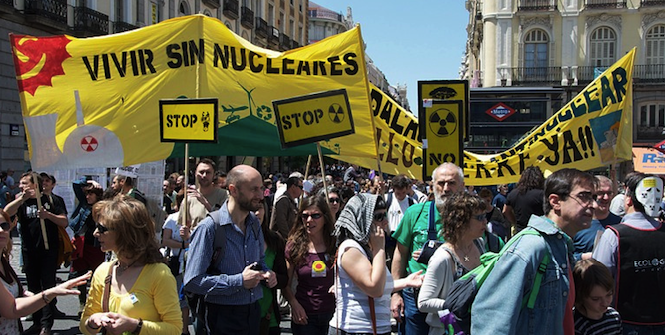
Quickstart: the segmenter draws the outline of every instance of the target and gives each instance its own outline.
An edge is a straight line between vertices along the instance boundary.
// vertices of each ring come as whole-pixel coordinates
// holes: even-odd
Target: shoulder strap
[[[429,211],[428,236],[428,240],[437,240],[437,235],[435,221],[435,201],[431,201]]]
[[[372,329],[373,335],[377,335],[376,319],[375,306],[374,300],[373,298],[368,296],[369,307],[370,309],[370,313],[372,325]]]
[[[109,309],[109,303],[111,286],[113,269],[118,262],[117,259],[116,261],[110,264],[107,276],[105,277],[104,284],[104,290],[102,300],[102,311],[107,314],[110,310]]]
[[[387,195],[386,204],[386,208],[390,209],[390,206],[392,202],[393,198],[393,192],[389,192]]]
[[[542,238],[547,248],[547,252],[539,264],[532,288],[529,296],[525,297],[523,301],[523,305],[525,305],[530,309],[534,308],[537,297],[543,277],[549,264],[551,260],[551,253],[550,248],[546,241]],[[542,237],[542,234],[538,231],[534,229],[530,229],[526,228],[521,231],[515,236],[522,235],[537,235]],[[517,239],[513,238],[500,250],[502,255],[508,248]]]
[[[413,205],[415,203],[413,198],[411,196],[407,196],[408,201],[408,205],[409,207]]]
[[[225,254],[226,244],[226,232],[224,228],[221,224],[220,226],[221,216],[219,209],[218,211],[214,211],[207,214],[213,221],[215,229],[215,235],[213,253],[209,269],[219,262],[219,260],[223,258]]]

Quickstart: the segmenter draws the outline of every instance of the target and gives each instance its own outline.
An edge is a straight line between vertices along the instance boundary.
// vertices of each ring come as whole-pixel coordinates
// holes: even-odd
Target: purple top
[[[296,298],[308,315],[315,314],[334,313],[335,305],[334,295],[328,292],[330,287],[334,285],[333,258],[325,252],[321,253],[308,253],[304,262],[295,268],[298,283],[295,295]],[[291,244],[286,247],[285,255],[288,260],[291,248]]]

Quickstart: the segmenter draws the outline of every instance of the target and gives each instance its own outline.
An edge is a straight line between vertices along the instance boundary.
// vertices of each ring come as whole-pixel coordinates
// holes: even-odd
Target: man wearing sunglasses
[[[665,334],[665,252],[665,226],[657,220],[663,195],[663,181],[660,177],[634,172],[626,176],[624,205],[625,213],[622,222],[606,229],[593,253],[593,257],[607,266],[615,279],[614,301],[613,305],[622,317],[624,334]]]
[[[303,181],[300,177],[292,176],[287,179],[286,184],[286,191],[276,199],[275,205],[271,214],[270,229],[281,235],[284,240],[288,240],[288,235],[295,221],[298,210],[297,211],[296,199],[303,193]]]
[[[549,334],[558,335],[575,334],[572,311],[575,293],[572,283],[572,268],[574,264],[572,239],[578,231],[588,228],[596,207],[596,182],[591,174],[574,169],[563,169],[555,172],[546,179],[544,193],[544,216],[532,215],[525,230],[537,231],[538,235],[522,233],[513,237],[515,241],[499,259],[479,290],[472,305],[471,333],[475,335],[504,334]],[[534,289],[535,284],[539,290],[533,308],[529,308],[525,300]],[[540,285],[536,278],[541,278]]]
[[[47,194],[41,193],[42,210],[38,209],[36,194],[36,188],[43,192],[42,179],[39,175],[31,173],[24,173],[19,182],[19,187],[21,191],[14,200],[5,207],[5,211],[11,216],[17,215],[20,225],[22,251],[24,263],[24,271],[26,275],[28,290],[32,292],[38,292],[56,286],[56,277],[58,250],[58,226],[65,228],[68,224],[67,216],[61,207],[52,205]],[[33,314],[34,324],[23,334],[50,334],[54,322],[55,298],[41,310]],[[46,250],[40,222],[40,218],[44,219],[49,250]],[[38,183],[33,183],[33,175]]]

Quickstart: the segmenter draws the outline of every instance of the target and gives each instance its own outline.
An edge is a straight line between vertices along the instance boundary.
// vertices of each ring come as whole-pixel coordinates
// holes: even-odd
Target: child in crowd
[[[614,280],[606,266],[594,259],[588,259],[577,262],[574,268],[573,273],[575,288],[575,304],[574,310],[575,335],[622,335],[621,318],[617,311],[610,306],[613,300],[614,288]]]

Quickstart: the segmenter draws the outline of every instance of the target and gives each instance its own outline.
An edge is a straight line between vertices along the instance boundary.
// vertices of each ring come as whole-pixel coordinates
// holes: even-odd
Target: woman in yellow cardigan
[[[163,262],[154,233],[154,224],[150,218],[144,205],[135,199],[124,196],[119,196],[112,199],[99,202],[93,207],[93,216],[97,224],[94,235],[99,241],[103,252],[114,251],[118,260],[102,263],[96,270],[93,276],[89,295],[81,318],[80,329],[84,334],[95,334],[105,329],[107,334],[139,334],[143,335],[156,334],[180,334],[182,327],[182,319],[176,287],[176,282],[169,269]],[[109,285],[108,298],[104,298],[105,285]]]

